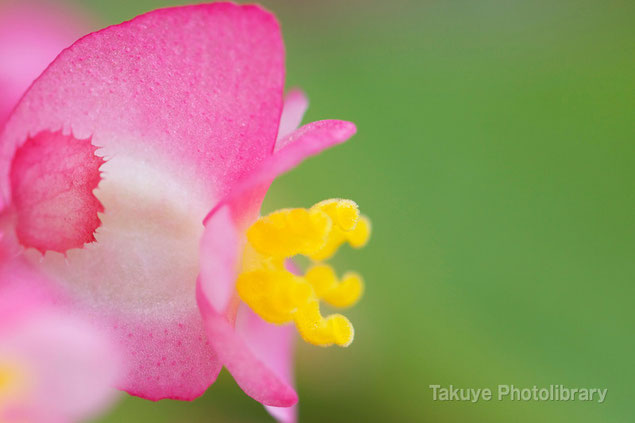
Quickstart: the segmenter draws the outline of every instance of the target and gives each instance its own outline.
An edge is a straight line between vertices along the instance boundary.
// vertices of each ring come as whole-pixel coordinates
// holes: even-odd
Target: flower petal
[[[238,232],[232,219],[228,207],[223,207],[207,221],[206,232],[211,235],[204,236],[201,249],[201,258],[202,262],[201,273],[197,286],[197,298],[209,340],[223,365],[227,368],[241,388],[250,396],[263,404],[282,407],[288,407],[297,402],[297,396],[287,377],[279,371],[277,362],[271,360],[270,354],[258,348],[258,344],[251,344],[249,337],[251,333],[250,326],[245,327],[242,319],[234,324],[236,301],[233,288],[236,276],[236,266],[238,262],[239,244]],[[219,294],[223,296],[220,301],[212,296]],[[271,343],[279,342],[280,338],[273,338]]]
[[[199,290],[199,306],[203,316],[208,336],[212,345],[217,351],[219,358],[246,394],[265,405],[280,407],[289,407],[297,402],[297,395],[292,387],[282,379],[256,351],[252,351],[243,335],[235,331],[234,327],[225,315],[218,314]]]
[[[233,217],[237,221],[239,226],[245,228],[257,218],[259,209],[267,189],[273,180],[279,175],[292,169],[308,157],[318,154],[325,149],[344,142],[357,132],[355,125],[351,122],[335,120],[324,120],[307,124],[298,129],[281,141],[286,146],[261,163],[259,167],[238,182],[229,194],[211,211],[206,220],[220,208],[228,204],[231,208]]]
[[[238,6],[227,2],[157,10],[116,26],[88,35],[63,52],[31,87],[10,118],[1,140],[0,167],[3,171],[0,188],[5,199],[10,195],[6,175],[14,151],[28,136],[45,130],[71,132],[79,139],[92,138],[94,145],[104,148],[103,154],[113,160],[122,155],[132,155],[168,167],[167,171],[189,182],[205,181],[206,185],[198,187],[208,200],[220,195],[240,177],[271,152],[275,142],[281,109],[284,72],[284,51],[278,24],[273,16],[257,6]]]
[[[200,259],[201,259],[199,279],[200,288],[210,304],[218,314],[226,314],[235,294],[234,289],[234,280],[239,259],[238,254],[240,242],[240,236],[231,218],[228,208],[223,208],[207,221],[205,231],[201,243]]]
[[[272,180],[280,174],[289,171],[308,157],[318,154],[325,149],[346,141],[356,132],[356,126],[351,122],[336,120],[324,120],[307,124],[298,129],[279,142],[285,146],[249,176],[247,184],[256,180]]]
[[[290,407],[283,407],[265,406],[265,409],[280,423],[295,423],[298,418],[298,408],[297,404]]]
[[[300,126],[303,117],[308,107],[308,99],[303,91],[295,89],[289,92],[285,97],[278,132],[278,139],[275,146],[274,153],[284,147],[283,140]]]
[[[193,313],[167,322],[161,322],[151,317],[146,319],[127,316],[112,316],[106,320],[110,326],[105,328],[116,338],[124,354],[128,373],[118,387],[133,395],[156,401],[162,399],[192,400],[200,396],[216,379],[221,369],[221,364],[206,340],[200,314]]]
[[[290,385],[293,386],[293,352],[295,329],[293,325],[277,326],[264,321],[245,304],[241,302],[236,318],[236,331],[243,336],[249,348],[279,377]],[[267,411],[281,423],[292,423],[296,422],[297,404],[290,407],[280,407],[266,406]]]
[[[129,374],[121,389],[154,400],[165,398],[192,399],[201,394],[216,378],[221,366],[207,342],[196,302],[195,288],[199,265],[199,241],[203,233],[202,220],[215,201],[273,151],[281,109],[284,67],[282,40],[275,17],[256,6],[216,3],[155,11],[85,37],[63,52],[32,86],[9,119],[0,136],[0,189],[5,202],[11,198],[8,176],[15,151],[32,135],[45,131],[71,134],[77,139],[90,139],[107,162],[99,169],[104,174],[95,195],[105,209],[93,243],[62,253],[47,252],[43,258],[32,250],[26,252],[31,262],[61,283],[79,314],[96,322],[118,339],[127,357]]]
[[[85,33],[82,22],[88,19],[77,16],[67,10],[62,10],[60,5],[49,2],[22,1],[18,2],[0,2],[0,55],[1,59],[0,68],[0,127],[2,125],[12,109],[33,81],[60,52],[78,38]]]

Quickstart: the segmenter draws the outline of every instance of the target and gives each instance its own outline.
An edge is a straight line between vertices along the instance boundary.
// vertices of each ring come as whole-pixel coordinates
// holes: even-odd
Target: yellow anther
[[[329,292],[336,288],[338,284],[337,277],[331,266],[323,264],[313,265],[306,273],[305,277],[313,287],[318,298],[322,298]]]
[[[353,306],[359,299],[363,291],[363,283],[361,277],[357,274],[352,272],[345,274],[340,283],[331,266],[323,264],[315,265],[306,272],[305,277],[312,286],[318,298],[322,299],[333,306],[343,308]]]
[[[362,278],[356,273],[351,272],[344,275],[341,282],[337,286],[336,288],[324,295],[323,300],[333,306],[343,308],[350,307],[358,302],[363,292],[363,285]]]
[[[333,256],[337,250],[343,243],[348,242],[353,248],[361,248],[366,244],[370,236],[370,221],[365,216],[361,216],[357,222],[355,228],[349,231],[345,231],[335,225],[330,232],[322,248],[308,256],[315,261],[323,261]]]
[[[333,314],[326,319],[329,332],[332,334],[334,343],[339,346],[343,347],[347,347],[354,341],[354,328],[350,321],[344,316],[340,314]]]
[[[331,199],[329,200],[325,200],[313,206],[311,209],[318,209],[323,211],[329,215],[333,221],[334,224],[344,231],[349,231],[355,228],[360,216],[358,205],[353,200],[339,199]]]
[[[252,225],[247,232],[247,237],[251,245],[261,254],[274,257],[291,257],[298,254],[309,255],[322,248],[332,227],[332,221],[327,214],[318,209],[313,210],[299,209],[283,209],[261,218]]]
[[[327,214],[333,221],[333,226],[327,235],[326,240],[322,248],[308,256],[315,261],[323,261],[333,256],[337,250],[343,243],[347,242],[355,248],[360,248],[365,245],[369,238],[370,234],[370,221],[364,216],[360,216],[358,207],[356,203],[350,200],[333,199],[320,202],[313,206],[310,210],[320,210]]]
[[[325,200],[308,209],[283,209],[261,218],[247,230],[247,243],[243,256],[243,270],[237,279],[236,288],[241,299],[267,322],[278,324],[294,322],[303,339],[315,345],[326,346],[334,344],[347,347],[352,341],[354,336],[353,326],[347,318],[339,314],[323,317],[320,311],[320,299],[336,307],[348,307],[357,302],[363,291],[362,277],[354,273],[345,274],[341,281],[330,266],[316,262],[303,276],[294,275],[284,268],[284,260],[297,255],[304,255],[316,261],[331,257],[342,243],[347,242],[357,249],[368,241],[370,233],[370,223],[367,218],[360,216],[357,204],[349,200]]]
[[[346,234],[347,240],[350,245],[354,248],[361,248],[366,245],[370,237],[371,231],[371,224],[369,219],[365,216],[361,216],[355,228],[351,231]]]
[[[314,345],[321,346],[328,346],[335,344],[344,347],[350,346],[354,338],[354,328],[347,318],[339,314],[334,314],[324,318],[321,314],[319,308],[319,303],[316,299],[308,303],[304,308],[299,310],[295,315],[296,326],[300,334],[305,341]]]
[[[240,274],[236,283],[236,288],[239,295],[244,302],[265,320],[271,323],[280,324],[291,322],[294,314],[299,308],[304,306],[313,296],[312,288],[304,279],[282,269],[275,270],[261,269]]]

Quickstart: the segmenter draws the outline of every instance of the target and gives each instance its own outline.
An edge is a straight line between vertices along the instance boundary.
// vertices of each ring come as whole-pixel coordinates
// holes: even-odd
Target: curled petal
[[[354,124],[346,121],[332,120],[324,120],[310,123],[301,127],[280,141],[284,147],[277,152],[252,173],[248,177],[239,187],[241,188],[254,185],[260,182],[270,182],[279,175],[290,170],[301,163],[305,158],[315,155],[328,148],[346,141],[357,131]]]
[[[325,149],[344,142],[357,132],[355,125],[351,122],[335,120],[325,120],[307,124],[298,129],[281,141],[286,146],[261,163],[257,168],[236,184],[232,190],[210,213],[206,219],[208,219],[221,207],[228,204],[231,208],[233,217],[238,223],[240,227],[246,229],[247,225],[252,223],[258,215],[258,211],[265,193],[272,181],[279,175],[292,169],[301,163],[304,159],[317,154]]]

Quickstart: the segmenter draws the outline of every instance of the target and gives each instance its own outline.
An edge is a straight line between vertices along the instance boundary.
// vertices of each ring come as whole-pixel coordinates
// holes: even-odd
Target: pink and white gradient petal
[[[214,204],[236,183],[268,157],[274,148],[282,106],[284,71],[284,51],[278,24],[273,16],[257,6],[240,6],[224,2],[158,10],[84,37],[62,53],[34,83],[13,112],[0,135],[0,191],[5,205],[13,198],[8,170],[16,152],[30,136],[60,132],[77,140],[89,140],[106,162],[99,168],[102,178],[94,193],[104,209],[93,243],[61,253],[49,251],[43,256],[30,248],[25,256],[35,266],[60,283],[77,314],[93,322],[118,339],[128,364],[128,376],[119,387],[133,394],[154,400],[165,398],[192,399],[202,394],[218,375],[221,365],[207,341],[196,301],[195,287],[199,268],[199,243],[204,230],[202,221]]]
[[[16,148],[24,143],[28,135],[44,131],[62,130],[80,139],[92,138],[93,144],[103,149],[103,155],[113,160],[123,155],[142,159],[187,183],[205,181],[204,186],[195,186],[208,202],[224,194],[229,187],[272,151],[278,130],[284,79],[284,50],[278,23],[273,15],[256,6],[240,6],[230,3],[215,3],[155,10],[118,25],[87,35],[62,53],[35,82],[7,122],[0,150],[0,168],[6,170]],[[9,193],[6,176],[2,175],[1,191],[6,199]]]

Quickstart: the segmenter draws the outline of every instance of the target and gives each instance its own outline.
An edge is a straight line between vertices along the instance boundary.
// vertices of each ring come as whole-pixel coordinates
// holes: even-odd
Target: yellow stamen
[[[354,229],[360,217],[359,209],[356,203],[352,200],[338,199],[330,199],[318,203],[311,208],[311,210],[320,210],[326,213],[331,218],[334,223],[344,231],[350,231]]]
[[[347,318],[337,313],[324,317],[320,311],[320,299],[335,307],[349,307],[356,303],[362,295],[363,285],[361,277],[355,273],[349,272],[339,280],[334,271],[328,264],[316,263],[302,276],[292,274],[284,267],[285,259],[298,255],[304,255],[315,261],[320,261],[332,256],[341,244],[347,242],[355,248],[360,248],[367,242],[370,235],[370,222],[366,217],[360,216],[357,204],[349,200],[334,199],[320,202],[309,209],[282,209],[257,220],[247,231],[247,243],[243,257],[243,269],[237,280],[237,291],[241,299],[266,321],[277,324],[294,323],[302,337],[309,343],[322,346],[332,345],[349,346],[354,337],[354,328]]]
[[[299,254],[309,255],[319,250],[324,244],[325,240],[332,228],[332,222],[328,215],[320,210],[292,209],[282,209],[259,219],[248,229],[247,236],[250,243],[260,254],[272,257],[289,257]]]
[[[348,319],[340,314],[334,314],[325,318],[320,314],[319,303],[318,299],[313,299],[297,312],[295,316],[295,324],[300,334],[305,341],[315,345],[324,346],[328,346],[334,344],[344,347],[348,346],[352,343],[354,336],[354,328]]]
[[[333,306],[343,308],[349,307],[355,304],[361,296],[363,291],[363,284],[361,276],[353,272],[346,273],[340,282],[331,266],[322,264],[318,264],[309,269],[304,277],[310,282],[314,289],[316,296]]]
[[[343,243],[348,242],[353,248],[361,248],[366,244],[370,236],[370,221],[365,217],[360,215],[356,203],[350,200],[325,200],[312,207],[311,210],[320,210],[326,213],[332,220],[334,224],[332,229],[328,234],[326,241],[322,247],[317,251],[309,255],[313,260],[320,261],[328,259],[334,255],[337,250]]]

